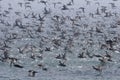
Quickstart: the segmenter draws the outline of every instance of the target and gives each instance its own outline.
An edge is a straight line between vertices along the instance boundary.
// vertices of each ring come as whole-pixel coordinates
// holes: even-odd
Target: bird
[[[93,69],[99,72],[102,72],[102,68],[103,70],[102,66],[98,65],[99,66],[92,66]]]
[[[60,54],[55,57],[57,59],[61,59],[61,55]]]
[[[106,50],[106,55],[105,56],[109,58],[113,57],[109,54],[108,53]]]
[[[84,14],[85,12],[85,8],[83,7],[78,8],[81,9]]]
[[[40,3],[42,3],[46,5],[47,3],[47,1],[41,0]]]
[[[28,76],[31,77],[35,77],[35,74],[39,72],[33,70],[29,70],[28,73],[29,73]]]
[[[113,41],[109,39],[110,40],[106,40],[106,44],[113,44]]]
[[[24,48],[19,47],[17,48],[20,54],[24,54],[23,53],[25,49],[26,48]]]
[[[72,2],[70,2],[66,5],[71,6],[72,4]]]
[[[18,4],[21,8],[23,4],[23,3],[19,2]]]
[[[10,66],[11,68],[14,64],[15,66],[15,64],[18,60],[19,59],[12,57],[7,58],[10,60]]]
[[[46,16],[47,15],[41,16],[39,13],[39,19],[37,20],[42,21],[46,21],[44,19]]]
[[[33,2],[35,0],[29,0],[27,1],[32,1]]]
[[[32,14],[32,18],[36,18],[36,16],[37,14],[32,13],[31,16]]]
[[[96,15],[100,15],[100,12],[98,7],[97,9],[96,12],[97,10]]]
[[[50,47],[46,47],[45,50],[46,51],[51,51],[51,48]]]
[[[50,7],[48,11],[45,6],[44,11],[45,16],[46,14],[50,14],[51,12]]]
[[[44,71],[47,71],[49,69],[45,67],[42,67],[43,72]]]
[[[105,57],[109,58],[106,60],[112,62],[114,60],[110,59],[113,57],[111,55],[107,53],[107,50],[106,53]]]
[[[29,18],[29,15],[31,14],[26,14],[28,15],[24,14],[24,18]]]
[[[68,10],[68,7],[65,5],[64,4],[61,10]]]
[[[98,55],[94,54],[93,56],[98,57],[103,57],[101,55],[97,54]]]
[[[109,3],[113,9],[114,8],[116,7],[115,3]]]
[[[77,58],[86,58],[86,55],[85,57],[84,52],[83,52],[77,56],[79,57]]]
[[[109,49],[109,50],[113,50],[113,45],[114,41],[110,39],[105,41],[106,43],[107,44],[108,44],[110,48]]]
[[[19,68],[25,68],[21,65],[13,63],[15,64],[12,66]]]
[[[66,67],[66,64],[63,62],[59,61],[59,66]]]
[[[96,28],[96,32],[98,33],[102,33],[102,32],[97,26]]]

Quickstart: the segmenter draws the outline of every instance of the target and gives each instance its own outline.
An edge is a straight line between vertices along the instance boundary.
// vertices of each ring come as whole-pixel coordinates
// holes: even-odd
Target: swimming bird
[[[96,14],[96,15],[100,15],[99,7],[98,9],[97,7]]]
[[[44,11],[45,16],[46,14],[50,14],[51,12],[50,7],[48,11],[46,7],[45,6]]]
[[[85,12],[85,8],[83,7],[78,8],[81,9],[84,14]]]
[[[83,51],[82,53],[78,55],[78,58],[86,58],[85,54],[84,56],[85,53]]]
[[[104,13],[106,12],[107,8],[106,6],[101,6],[101,12]]]
[[[45,50],[46,51],[51,51],[51,48],[50,47],[46,47]]]
[[[68,10],[68,7],[65,5],[64,4],[61,10]]]
[[[109,3],[113,9],[114,8],[116,7],[115,3]]]
[[[28,76],[31,77],[35,77],[35,74],[39,72],[33,70],[29,70],[28,73],[29,73]]]
[[[17,4],[21,6],[19,7],[22,7],[23,3],[21,2],[20,2]]]
[[[109,58],[113,57],[109,54],[108,53],[106,50],[106,55],[105,56]]]
[[[32,1],[32,2],[36,0],[29,0],[27,1]]]
[[[19,64],[15,64],[14,62],[13,66],[19,68],[25,68],[21,65]]]
[[[46,67],[42,67],[43,72],[44,71],[48,71],[48,68]]]
[[[31,14],[32,18],[36,18],[37,14],[33,13]]]
[[[25,49],[25,46],[24,48],[20,47],[18,47],[19,54],[20,52],[22,55]]]
[[[102,32],[97,26],[96,28],[96,32],[98,33],[102,33]]]
[[[102,72],[103,69],[102,66],[98,65],[100,66],[92,66],[93,69],[99,72]]]
[[[46,16],[47,15],[41,16],[39,13],[39,19],[37,20],[42,21],[46,21],[44,19]]]
[[[109,50],[113,50],[113,45],[114,41],[110,39],[105,41],[108,46],[109,44],[110,49],[109,47]]]
[[[71,6],[72,4],[72,2],[70,2],[66,5]]]
[[[55,57],[57,59],[61,59],[61,55],[60,54]]]
[[[47,3],[47,1],[41,0],[40,2],[46,5]]]
[[[24,14],[24,18],[29,18],[29,15],[31,14]]]
[[[18,60],[18,59],[13,57],[9,57],[9,59],[8,59],[10,62],[10,67],[15,66],[13,67],[21,68],[25,68],[23,66],[15,62],[19,61]]]
[[[93,56],[98,57],[103,57],[101,55],[97,54],[98,55],[94,54]]]
[[[106,53],[105,57],[109,58],[107,60],[111,62],[114,60],[110,59],[113,57],[109,54],[108,54],[107,50]]]
[[[60,54],[54,58],[59,59],[67,60],[66,57],[66,53],[62,54]]]
[[[66,64],[63,62],[59,61],[59,66],[66,67]]]

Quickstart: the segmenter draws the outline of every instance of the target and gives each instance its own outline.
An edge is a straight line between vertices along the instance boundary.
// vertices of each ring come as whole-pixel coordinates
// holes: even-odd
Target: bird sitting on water
[[[21,68],[25,68],[23,66],[18,64],[14,64],[14,67]]]
[[[59,66],[66,67],[66,64],[63,62],[59,61]]]
[[[106,53],[105,57],[109,58],[107,60],[111,62],[112,62],[112,58],[111,60],[112,56],[111,55],[106,52]]]
[[[43,70],[43,71],[47,71],[48,69],[49,68],[45,67],[45,64],[44,66],[41,62],[39,65],[38,63],[39,68]]]
[[[32,70],[27,71],[29,72],[28,76],[31,77],[35,77],[35,74],[39,72]]]
[[[65,5],[64,4],[61,10],[68,10],[67,6]]]
[[[67,60],[66,57],[66,53],[62,54],[60,54],[55,57],[56,59],[60,59]]]
[[[94,70],[99,71],[97,72],[102,72],[103,68],[103,67],[99,65],[100,66],[92,66]]]
[[[96,57],[103,57],[101,55],[97,54],[98,55],[94,54],[93,56]]]
[[[85,57],[84,52],[83,52],[77,56],[79,57],[77,58],[86,58],[86,55]]]

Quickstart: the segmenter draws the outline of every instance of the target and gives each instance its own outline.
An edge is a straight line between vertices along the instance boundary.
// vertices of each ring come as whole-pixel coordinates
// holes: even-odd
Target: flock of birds
[[[48,4],[50,0],[43,1],[45,0],[24,0],[23,2],[18,2],[17,5],[25,10],[25,12],[23,11],[24,12],[15,11],[14,8],[11,3],[8,4],[8,8],[4,10],[3,6],[0,6],[0,35],[1,33],[0,42],[0,62],[4,63],[8,63],[11,67],[23,68],[25,67],[21,62],[21,58],[31,60],[39,63],[35,64],[35,65],[44,71],[48,71],[49,69],[49,65],[43,62],[47,58],[52,56],[52,60],[54,58],[57,62],[57,66],[66,67],[70,65],[65,64],[72,58],[68,56],[70,55],[77,56],[74,58],[83,59],[90,59],[97,58],[96,61],[98,60],[98,64],[96,65],[91,66],[94,70],[99,72],[101,75],[104,70],[105,65],[106,66],[108,62],[113,63],[115,62],[112,56],[113,56],[115,52],[120,53],[120,47],[119,49],[120,44],[120,40],[119,25],[120,27],[119,13],[118,13],[114,11],[113,12],[111,11],[117,8],[119,8],[113,3],[118,1],[117,0],[113,0],[113,2],[108,4],[112,5],[111,6],[110,11],[107,6],[101,6],[101,5],[98,0],[94,0],[97,7],[95,11],[96,12],[86,12],[86,8],[84,7],[79,7],[77,11],[75,13],[73,17],[69,16],[69,14],[72,14],[72,10],[74,13],[74,8],[70,7],[75,5],[75,1],[71,0],[66,4],[63,3],[58,1],[59,2],[54,2],[54,0],[52,4]],[[43,5],[45,6],[40,13],[35,13],[33,10],[32,4],[36,1],[39,5]],[[31,69],[32,70],[28,70],[28,76],[33,77],[34,77],[37,72],[38,74],[38,71]],[[62,14],[57,14],[53,12],[51,8],[49,8],[49,5],[53,5],[53,9],[57,9],[59,5],[63,5],[59,7],[60,11],[58,11]],[[91,1],[87,0],[85,0],[86,4],[86,6],[90,6],[91,5]],[[1,2],[5,0],[0,0],[0,4],[2,3]],[[108,23],[106,23],[110,21],[111,18],[112,22]],[[66,11],[68,15],[65,14]],[[46,55],[50,55],[51,56],[46,56]],[[90,20],[93,19],[93,21]],[[53,63],[48,63],[51,64]]]

